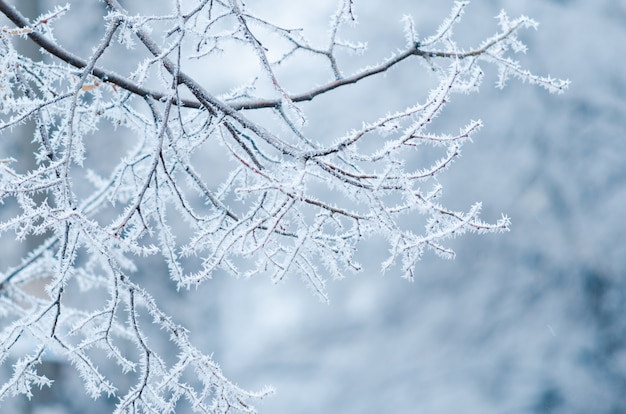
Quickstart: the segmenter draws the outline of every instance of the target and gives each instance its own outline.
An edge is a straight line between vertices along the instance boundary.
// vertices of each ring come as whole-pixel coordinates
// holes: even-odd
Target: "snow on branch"
[[[503,11],[498,17],[499,31],[471,50],[461,50],[452,35],[469,2],[458,2],[434,34],[420,41],[414,19],[404,17],[406,45],[385,60],[346,75],[344,50],[365,52],[365,43],[350,43],[340,36],[357,21],[352,0],[341,0],[331,19],[325,45],[313,44],[302,30],[282,27],[253,13],[242,0],[196,1],[189,10],[178,1],[167,15],[131,15],[115,0],[105,0],[108,14],[101,16],[104,33],[89,56],[77,56],[55,40],[53,28],[64,21],[69,5],[30,21],[5,0],[0,0],[0,10],[13,24],[0,29],[0,201],[8,206],[0,227],[2,242],[39,240],[15,267],[0,270],[0,360],[13,363],[14,374],[0,389],[0,399],[19,394],[32,395],[32,387],[51,386],[52,380],[38,373],[38,367],[50,352],[67,360],[84,380],[87,394],[95,398],[105,394],[117,399],[117,412],[175,412],[180,399],[186,399],[196,411],[210,413],[255,412],[254,403],[272,392],[271,388],[249,393],[227,379],[211,356],[193,345],[186,329],[165,312],[159,298],[152,296],[140,277],[145,257],[160,257],[169,274],[160,281],[173,290],[205,284],[219,270],[240,278],[264,274],[276,283],[297,275],[322,301],[328,301],[326,282],[362,269],[356,258],[361,241],[378,237],[389,242],[389,256],[381,267],[411,280],[420,259],[428,251],[447,259],[455,256],[445,242],[466,232],[489,233],[509,230],[506,215],[490,224],[480,219],[480,202],[461,212],[440,205],[438,175],[455,164],[465,143],[470,142],[483,124],[471,120],[457,131],[436,133],[430,127],[455,94],[476,92],[490,64],[497,71],[501,88],[512,76],[561,94],[570,82],[533,74],[513,58],[527,49],[517,36],[521,29],[536,27],[536,22],[524,16],[511,20]],[[386,72],[397,65],[412,65],[425,60],[437,81],[430,93],[405,109],[363,123],[330,140],[315,135],[315,128],[303,129],[308,117],[303,103]],[[249,53],[255,60],[258,81],[241,85],[228,95],[213,93],[189,63],[201,61],[208,68],[229,48]],[[282,78],[287,62],[309,56],[318,57],[329,81],[322,84],[308,83],[304,91],[291,91]],[[29,123],[37,149],[34,168],[20,168],[29,154],[20,153],[14,127]],[[94,147],[94,142],[104,124],[120,135],[130,131],[121,155]],[[44,60],[33,60],[15,50],[14,37],[27,37],[50,55]],[[136,63],[134,72],[123,76],[104,66],[103,56],[113,53]],[[157,326],[177,349],[175,359],[159,351],[148,325]],[[71,297],[78,290],[107,300],[82,305]],[[432,155],[428,164],[415,166],[416,149]],[[120,376],[132,378],[135,384],[124,389],[117,381]],[[268,33],[288,47],[275,51]],[[114,361],[116,369],[99,364],[105,357]],[[88,165],[107,165],[104,175]],[[46,286],[35,293],[25,287],[34,284]],[[220,160],[207,167],[202,158]]]

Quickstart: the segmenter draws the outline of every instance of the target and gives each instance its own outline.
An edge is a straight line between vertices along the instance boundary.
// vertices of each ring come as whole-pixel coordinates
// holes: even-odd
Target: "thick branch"
[[[158,100],[168,97],[163,93],[145,88],[121,76],[97,67],[93,67],[92,74],[103,81],[112,83],[134,94],[144,97],[150,96]],[[84,69],[89,63],[58,45],[52,42],[40,33],[33,31],[28,33],[28,37],[45,50],[65,62],[77,68]],[[8,18],[20,28],[30,27],[31,25],[28,19],[22,15],[19,11],[9,4],[4,0],[0,0],[0,11]],[[200,103],[190,100],[181,99],[180,103],[187,107],[200,108]]]
[[[483,54],[491,47],[517,30],[520,26],[514,26],[490,42],[477,49],[464,52],[424,51],[417,45],[408,49],[376,66],[365,69],[351,76],[336,80],[303,93],[288,96],[289,100],[294,103],[299,102],[310,101],[318,96],[340,87],[356,83],[364,79],[384,72],[411,56],[449,58],[461,59],[476,56]],[[145,88],[121,76],[109,71],[96,67],[92,71],[93,75],[106,82],[112,83],[130,92],[143,97],[149,96],[159,100],[167,98],[167,94]],[[81,69],[87,66],[87,62],[81,58],[52,42],[41,34],[34,31],[27,35],[36,43],[48,52],[69,64]],[[228,104],[234,111],[250,109],[272,108],[280,106],[282,99],[253,99],[234,102]],[[13,7],[7,4],[6,0],[0,0],[0,12],[4,13],[11,21],[21,28],[30,26],[30,22]],[[180,99],[178,103],[190,108],[199,108],[204,105],[196,100]]]
[[[310,101],[317,96],[346,85],[358,83],[361,80],[386,71],[393,66],[411,56],[423,53],[416,49],[411,48],[377,66],[364,70],[352,76],[333,81],[304,93],[296,95],[290,96],[291,102],[297,102]],[[255,109],[276,107],[280,105],[281,99],[269,99],[267,100],[254,100],[230,103],[234,109]]]
[[[379,65],[365,70],[349,77],[334,81],[304,93],[288,96],[292,102],[310,101],[317,96],[343,86],[356,83],[361,80],[386,71],[393,66],[413,55],[431,55],[431,52],[425,53],[417,49],[411,48]],[[95,66],[91,74],[106,82],[112,83],[132,93],[142,97],[150,96],[157,100],[168,98],[167,94],[145,88],[117,74]],[[27,36],[45,50],[63,61],[77,68],[81,69],[87,67],[87,62],[71,52],[52,42],[40,33],[33,31]],[[282,99],[255,99],[246,101],[235,102],[228,105],[234,110],[270,108],[279,106]],[[19,27],[22,28],[31,26],[30,21],[11,5],[7,4],[6,0],[0,0],[0,11]],[[199,108],[203,106],[201,102],[188,99],[181,99],[178,103],[190,108]]]

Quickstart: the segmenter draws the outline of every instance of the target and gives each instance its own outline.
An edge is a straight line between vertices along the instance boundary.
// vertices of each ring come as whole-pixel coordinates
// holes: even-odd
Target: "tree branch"
[[[110,71],[107,71],[98,67],[94,67],[91,74],[102,80],[116,85],[132,93],[142,97],[152,97],[158,100],[169,98],[167,94],[145,88],[121,76]],[[40,33],[33,31],[27,34],[27,36],[46,51],[67,63],[79,69],[87,68],[88,62],[69,51],[52,42]],[[25,17],[14,7],[10,5],[4,0],[0,0],[0,11],[10,20],[20,28],[26,28],[31,26],[29,20]],[[181,99],[179,103],[187,107],[196,108],[200,108],[202,104],[193,100]]]
[[[293,103],[309,101],[320,95],[343,86],[354,84],[364,79],[386,71],[411,56],[436,57],[452,57],[461,58],[476,55],[483,52],[483,49],[462,53],[450,54],[452,53],[423,51],[417,48],[410,48],[378,65],[364,70],[352,76],[333,81],[304,93],[287,96]],[[98,67],[94,67],[92,74],[102,80],[116,85],[132,93],[142,97],[149,96],[157,100],[168,99],[168,94],[146,88],[110,71]],[[38,32],[34,31],[27,34],[29,38],[48,52],[65,62],[77,68],[81,69],[87,66],[86,61],[54,43]],[[236,102],[228,104],[235,111],[278,107],[281,103],[282,99],[256,99]],[[0,11],[20,28],[31,27],[30,22],[16,9],[4,0],[0,0]],[[199,108],[203,106],[201,102],[189,99],[180,99],[177,103],[189,108]]]

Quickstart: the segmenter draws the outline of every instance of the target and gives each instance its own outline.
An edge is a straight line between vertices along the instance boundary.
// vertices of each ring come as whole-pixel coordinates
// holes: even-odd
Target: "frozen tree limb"
[[[527,16],[512,20],[503,12],[498,17],[499,31],[471,50],[460,50],[452,34],[469,2],[458,2],[434,35],[420,41],[411,17],[405,17],[406,47],[380,62],[345,76],[341,50],[364,51],[364,45],[341,40],[345,25],[356,22],[352,0],[341,0],[331,18],[327,46],[314,46],[300,30],[286,29],[255,15],[239,0],[196,1],[191,8],[177,0],[167,16],[132,16],[115,0],[104,0],[109,13],[101,18],[105,32],[88,58],[76,56],[57,42],[51,32],[69,9],[60,7],[32,22],[4,0],[0,0],[0,10],[15,26],[0,30],[0,132],[6,140],[11,127],[35,119],[34,139],[40,146],[37,169],[21,172],[12,165],[19,157],[0,144],[0,201],[16,205],[12,216],[0,223],[0,235],[14,231],[16,241],[43,234],[47,238],[17,265],[0,273],[0,315],[6,322],[0,336],[0,359],[7,360],[22,343],[35,345],[14,364],[14,375],[0,389],[0,397],[31,393],[32,386],[49,386],[51,381],[36,372],[47,351],[55,352],[67,359],[82,376],[89,396],[112,395],[117,401],[117,412],[174,412],[180,399],[186,399],[198,413],[255,412],[254,402],[272,391],[248,392],[228,380],[214,361],[192,344],[184,327],[172,321],[155,298],[134,279],[143,256],[162,256],[175,290],[206,283],[218,269],[239,277],[266,274],[276,283],[297,274],[322,301],[327,301],[326,282],[362,268],[354,257],[362,240],[381,237],[389,243],[389,258],[381,265],[384,271],[400,270],[404,278],[413,279],[416,266],[426,250],[447,259],[455,256],[445,241],[467,232],[486,233],[508,231],[509,219],[505,216],[491,224],[480,219],[480,202],[463,211],[453,211],[437,201],[442,191],[436,176],[452,166],[482,124],[472,120],[455,133],[432,133],[430,127],[454,94],[474,92],[481,86],[484,64],[495,66],[501,87],[513,76],[561,94],[569,82],[532,74],[511,56],[526,49],[517,36],[522,29],[537,27]],[[301,129],[307,116],[302,103],[414,62],[426,61],[438,83],[427,96],[401,111],[367,121],[333,140],[325,140]],[[212,93],[186,65],[190,58],[210,63],[227,46],[249,51],[256,59],[259,77],[271,85],[269,93],[246,84],[227,99]],[[123,158],[110,160],[109,176],[100,177],[84,168],[90,138],[103,122],[132,130],[135,141]],[[321,57],[330,80],[320,86],[308,85],[306,92],[291,92],[276,70],[288,60],[310,55]],[[149,53],[132,74],[122,76],[100,65],[114,42]],[[202,151],[222,157],[231,169],[218,185],[204,178],[196,154]],[[178,353],[174,361],[158,352],[146,327],[145,316],[169,336]],[[87,292],[105,292],[108,299],[96,309],[72,305],[67,290],[75,285]],[[116,363],[122,375],[134,375],[135,385],[123,390],[94,361],[99,351]],[[11,40],[26,35],[54,58],[36,62],[18,54]],[[272,42],[262,37],[268,32],[290,45],[271,60]],[[414,166],[415,148],[432,153],[431,164]],[[276,122],[261,123],[253,114],[264,111],[273,113]],[[23,287],[32,282],[45,284],[45,291],[35,295]],[[401,220],[401,216],[426,222],[422,230]],[[190,258],[200,259],[198,267],[189,266]],[[86,176],[92,193],[85,194]]]

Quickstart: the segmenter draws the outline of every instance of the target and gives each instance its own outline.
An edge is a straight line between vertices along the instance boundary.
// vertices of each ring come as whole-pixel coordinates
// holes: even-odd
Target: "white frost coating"
[[[475,93],[483,78],[482,62],[492,63],[498,71],[500,88],[513,76],[560,94],[569,82],[531,74],[509,55],[527,50],[517,37],[518,30],[537,26],[525,16],[511,21],[503,11],[498,17],[501,30],[471,51],[459,50],[451,34],[469,2],[457,2],[436,33],[420,42],[412,17],[404,17],[406,47],[385,60],[346,77],[337,50],[365,51],[365,45],[340,39],[343,27],[356,23],[352,0],[343,0],[332,17],[326,48],[313,46],[299,30],[279,27],[251,13],[241,1],[201,1],[187,11],[178,3],[168,15],[131,16],[114,0],[105,1],[110,13],[101,19],[106,32],[90,57],[84,60],[68,53],[53,39],[51,27],[63,20],[64,7],[30,23],[2,0],[0,8],[17,26],[3,28],[0,37],[0,133],[9,141],[11,129],[27,120],[35,121],[34,139],[39,145],[36,168],[24,172],[13,167],[19,154],[0,154],[0,199],[20,206],[0,226],[1,235],[25,241],[34,235],[45,235],[45,240],[25,257],[20,265],[0,272],[0,314],[6,321],[0,340],[3,361],[21,341],[34,340],[35,349],[14,363],[14,375],[0,388],[0,398],[20,394],[30,395],[32,386],[51,385],[36,369],[48,349],[65,356],[82,377],[89,396],[115,395],[118,412],[174,412],[179,399],[186,399],[198,413],[254,412],[253,402],[272,391],[247,392],[226,378],[212,358],[193,346],[184,327],[174,322],[132,276],[141,266],[141,256],[161,255],[177,288],[189,288],[208,281],[219,269],[240,278],[264,273],[277,283],[295,274],[323,301],[328,301],[326,282],[362,268],[354,257],[361,240],[379,237],[389,242],[389,255],[381,267],[389,272],[397,262],[404,278],[413,279],[418,260],[429,250],[444,258],[455,257],[445,241],[467,232],[500,232],[509,229],[506,215],[491,224],[480,220],[480,202],[463,212],[451,210],[437,201],[442,189],[436,177],[456,161],[463,147],[481,127],[481,121],[470,121],[457,133],[433,133],[430,128],[455,93]],[[332,139],[307,135],[305,102],[418,59],[426,61],[439,82],[427,96],[403,110],[377,119],[364,119],[362,125]],[[255,81],[233,89],[227,100],[220,100],[189,73],[186,63],[202,61],[208,67],[226,49],[235,47],[253,54],[259,62]],[[118,160],[111,160],[108,178],[82,165],[89,160],[88,141],[104,122],[133,131],[133,145]],[[329,82],[295,94],[282,84],[279,67],[305,54],[323,58]],[[100,66],[101,57],[116,42],[131,50],[148,49],[151,58],[138,58],[133,73],[126,79]],[[174,362],[158,352],[142,325],[147,314],[179,349]],[[98,309],[71,306],[65,290],[74,285],[86,291],[105,290],[109,299]],[[115,362],[123,374],[134,373],[138,382],[124,391],[96,365],[93,355],[99,351]],[[57,60],[33,61],[14,50],[13,37],[30,35]],[[208,147],[212,156],[231,170],[223,177],[213,170],[210,178],[197,154]],[[290,46],[272,62],[268,33]],[[416,150],[431,153],[431,163],[415,168],[410,162]],[[33,295],[22,287],[32,281],[46,283],[45,294]],[[254,111],[275,116],[275,123],[259,121]],[[121,345],[125,341],[135,346],[129,354]],[[425,227],[409,226],[421,217]]]

